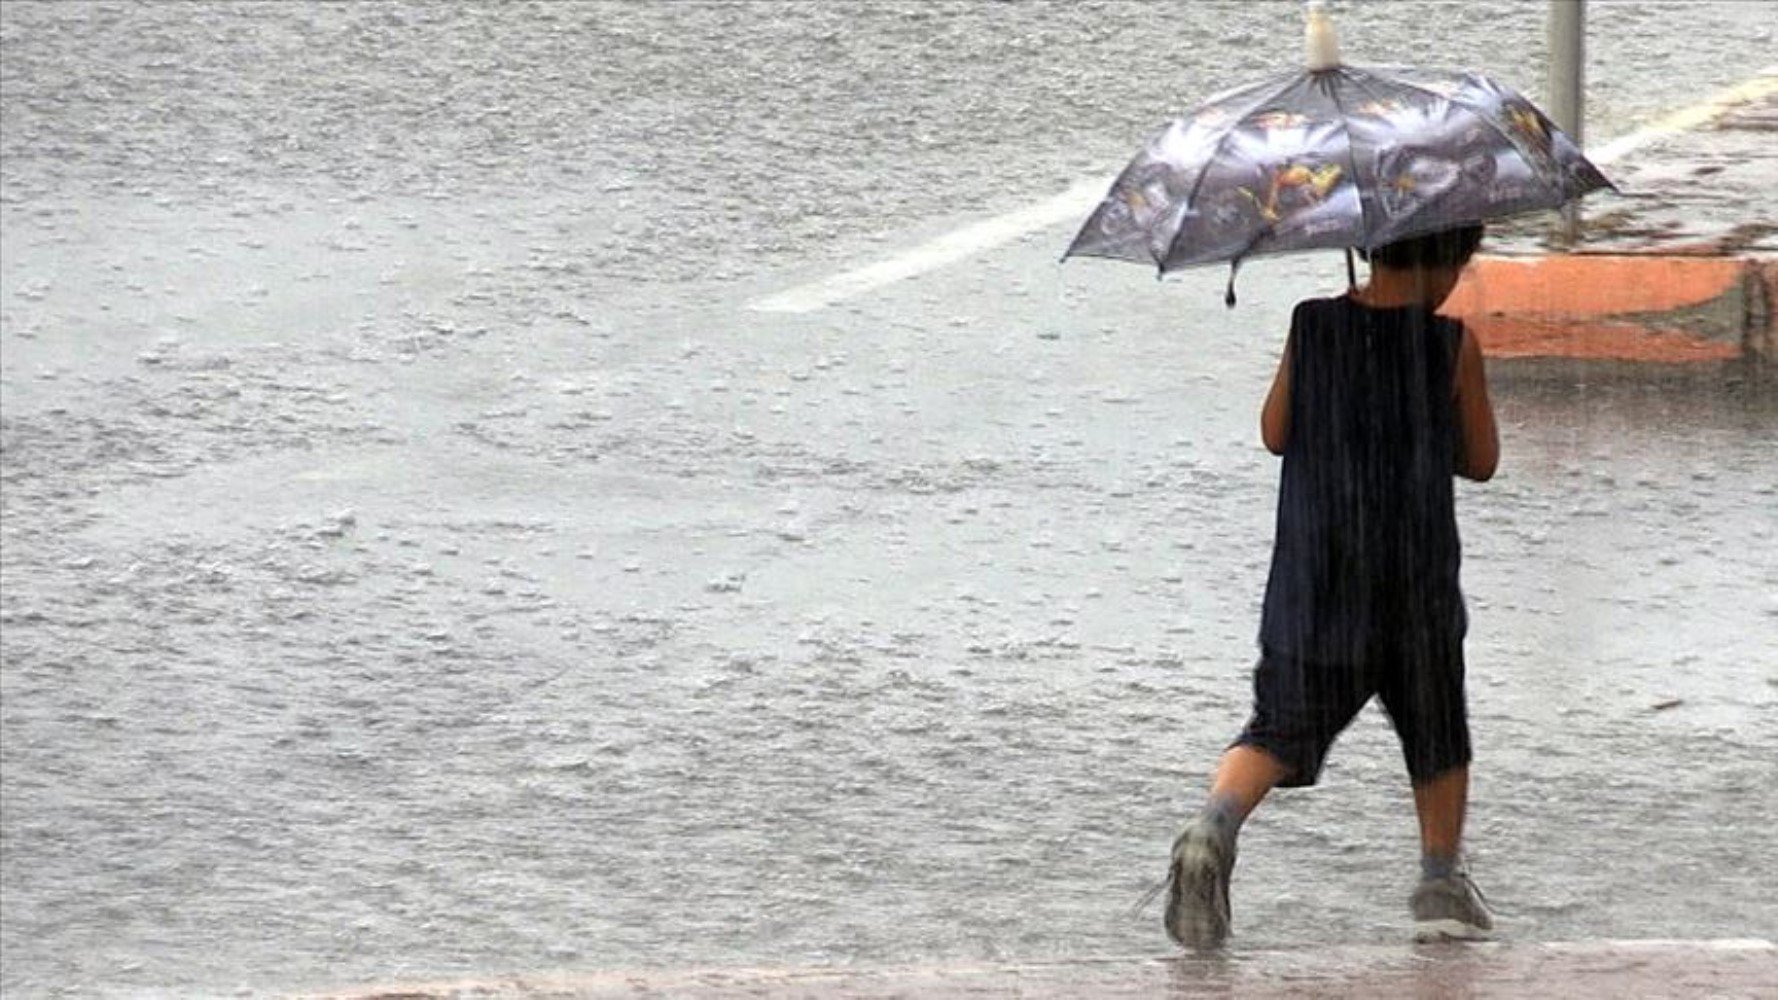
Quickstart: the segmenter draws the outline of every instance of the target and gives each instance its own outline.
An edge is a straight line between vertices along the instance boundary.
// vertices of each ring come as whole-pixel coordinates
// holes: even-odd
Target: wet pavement
[[[1158,284],[1140,268],[1055,263],[1067,226],[804,316],[758,314],[746,303],[1109,171],[1172,109],[1156,90],[1194,95],[1295,51],[1296,32],[1257,22],[1250,4],[1193,5],[1197,23],[1131,28],[1117,6],[812,5],[788,20],[742,5],[346,6],[7,4],[0,18],[0,408],[0,990],[10,997],[252,994],[600,969],[1018,966],[1164,951],[1156,914],[1130,912],[1244,711],[1277,473],[1254,428],[1291,302],[1344,281],[1337,258],[1259,261],[1242,270],[1240,309],[1224,311],[1220,272]],[[1473,862],[1513,942],[1778,937],[1778,906],[1749,851],[1778,821],[1770,766],[1778,745],[1778,392],[1744,375],[1527,378],[1498,373],[1505,454],[1497,481],[1460,487],[1476,742]],[[1238,940],[1258,981],[1285,980],[1290,958],[1400,942],[1415,856],[1410,800],[1386,723],[1371,710],[1342,741],[1319,790],[1281,795],[1248,827],[1235,897]],[[1612,135],[1768,62],[1773,29],[1751,4],[1600,4],[1597,45],[1594,104],[1594,135]],[[1535,90],[1543,12],[1476,2],[1427,19],[1396,3],[1342,22],[1350,58],[1408,49],[1442,62],[1487,50],[1499,75]],[[1149,963],[1118,982],[1157,983],[1168,963]]]
[[[1771,150],[1778,137],[1778,63],[1765,65],[1750,81],[1724,91],[1722,108],[1697,107],[1692,114],[1680,113],[1666,123],[1671,130],[1610,159],[1611,173],[1622,195],[1586,219],[1586,245],[1590,250],[1778,256],[1778,227],[1769,211],[1748,210],[1767,197],[1778,180]]]
[[[1705,942],[1657,941],[1394,947],[1335,947],[1303,951],[1258,952],[1232,957],[1123,957],[1054,962],[836,969],[726,969],[521,976],[448,982],[393,984],[361,991],[316,995],[308,1000],[470,1000],[494,996],[524,1000],[596,1000],[669,996],[700,1000],[737,997],[826,998],[849,1000],[914,997],[953,1000],[990,997],[1203,1000],[1238,997],[1248,1000],[1367,1000],[1378,997],[1413,997],[1428,1000],[1516,1000],[1553,987],[1572,1000],[1608,1000],[1689,996],[1734,1000],[1769,997],[1778,971],[1778,947],[1769,942],[1728,940]]]

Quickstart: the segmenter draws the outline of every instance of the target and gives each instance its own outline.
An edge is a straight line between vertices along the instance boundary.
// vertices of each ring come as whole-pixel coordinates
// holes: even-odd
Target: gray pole
[[[1549,62],[1548,95],[1549,111],[1557,126],[1570,135],[1578,146],[1584,146],[1584,113],[1585,49],[1584,40],[1585,0],[1550,0],[1548,22]],[[1570,247],[1579,240],[1579,215],[1577,206],[1571,205],[1562,210],[1561,240]]]

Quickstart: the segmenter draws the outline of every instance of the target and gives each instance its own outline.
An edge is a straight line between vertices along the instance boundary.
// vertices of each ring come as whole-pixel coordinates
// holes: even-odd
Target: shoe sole
[[[1479,927],[1454,919],[1447,918],[1434,920],[1423,920],[1415,922],[1413,940],[1420,943],[1434,943],[1442,941],[1482,941],[1491,939],[1493,933],[1488,929]]]
[[[1170,935],[1181,945],[1198,950],[1208,950],[1220,947],[1226,940],[1229,930],[1229,914],[1226,880],[1217,861],[1207,846],[1194,837],[1182,844],[1173,858],[1166,926]]]

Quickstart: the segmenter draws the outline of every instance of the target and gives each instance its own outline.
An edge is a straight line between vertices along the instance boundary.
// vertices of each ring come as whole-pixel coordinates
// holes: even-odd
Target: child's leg
[[[1271,753],[1256,746],[1241,744],[1230,748],[1223,756],[1214,777],[1206,811],[1214,813],[1231,826],[1238,827],[1259,803],[1288,773],[1287,766]]]
[[[1469,767],[1462,764],[1426,781],[1414,783],[1414,798],[1419,821],[1423,863],[1426,874],[1435,877],[1448,873],[1457,864],[1467,803]]]
[[[1422,649],[1390,664],[1382,679],[1379,693],[1401,742],[1404,759],[1412,783],[1421,836],[1423,864],[1431,878],[1448,874],[1459,856],[1467,804],[1471,748],[1463,683],[1464,669],[1460,646]]]
[[[1381,693],[1401,741],[1414,793],[1422,841],[1421,878],[1409,901],[1417,940],[1487,937],[1494,925],[1487,904],[1462,864],[1460,851],[1467,804],[1471,752],[1464,695],[1461,647],[1441,656],[1406,657],[1383,682]]]
[[[1222,755],[1203,814],[1219,820],[1231,834],[1273,788],[1314,785],[1330,745],[1371,697],[1372,689],[1362,669],[1353,666],[1312,663],[1266,651],[1254,671],[1254,711],[1236,742]]]
[[[1422,876],[1408,903],[1415,922],[1414,939],[1424,941],[1487,938],[1495,925],[1489,907],[1460,859],[1461,837],[1466,808],[1469,771],[1468,765],[1459,765],[1414,784],[1415,801],[1420,823],[1422,847]]]
[[[1221,758],[1205,808],[1174,841],[1168,879],[1169,897],[1163,921],[1173,939],[1191,948],[1206,949],[1221,946],[1230,930],[1229,883],[1236,857],[1236,838],[1240,824],[1273,787],[1313,785],[1332,741],[1371,695],[1359,671],[1271,655],[1268,650],[1255,671],[1255,703],[1253,715],[1236,742]]]

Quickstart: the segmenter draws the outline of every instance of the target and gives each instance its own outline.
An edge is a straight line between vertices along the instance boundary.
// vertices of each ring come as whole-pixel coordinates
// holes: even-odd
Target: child
[[[1173,844],[1164,924],[1175,941],[1200,950],[1220,946],[1229,932],[1228,886],[1239,825],[1272,788],[1314,785],[1330,744],[1374,694],[1380,697],[1399,737],[1413,787],[1422,843],[1422,878],[1410,901],[1417,939],[1486,937],[1493,919],[1459,858],[1471,755],[1463,687],[1466,616],[1459,586],[1459,543],[1453,507],[1453,473],[1484,482],[1496,471],[1499,445],[1479,344],[1460,322],[1435,315],[1481,241],[1482,227],[1474,224],[1393,243],[1365,255],[1373,267],[1369,283],[1338,298],[1303,301],[1296,307],[1286,348],[1262,413],[1263,443],[1283,460],[1273,559],[1263,609],[1253,715],[1217,768],[1207,804]]]

